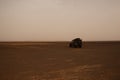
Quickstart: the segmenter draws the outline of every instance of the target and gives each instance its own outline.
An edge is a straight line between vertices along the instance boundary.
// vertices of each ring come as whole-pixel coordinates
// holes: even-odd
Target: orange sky
[[[97,41],[120,40],[120,1],[118,0],[0,0],[0,41],[69,41],[74,38],[79,37],[83,39],[85,41]]]

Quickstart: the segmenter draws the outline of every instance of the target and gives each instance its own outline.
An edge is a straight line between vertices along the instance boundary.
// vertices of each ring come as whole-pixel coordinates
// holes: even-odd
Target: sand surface
[[[69,48],[67,42],[49,43],[45,42],[47,43],[0,43],[0,80],[120,80],[120,42],[85,42],[83,48]]]

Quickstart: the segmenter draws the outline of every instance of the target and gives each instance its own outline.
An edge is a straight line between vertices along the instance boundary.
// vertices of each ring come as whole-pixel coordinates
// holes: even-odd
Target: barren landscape
[[[68,48],[69,42],[35,42],[37,43],[32,42],[26,43],[27,42],[17,43],[19,42],[3,43],[1,41],[0,46],[0,80],[120,80],[120,42],[84,42],[83,44],[83,48]]]

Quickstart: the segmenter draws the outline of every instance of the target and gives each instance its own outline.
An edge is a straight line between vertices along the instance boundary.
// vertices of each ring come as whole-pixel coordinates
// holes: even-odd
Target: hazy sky
[[[79,37],[83,39],[85,41],[91,41],[116,40],[120,40],[120,0],[0,0],[0,41],[68,41],[74,38]]]

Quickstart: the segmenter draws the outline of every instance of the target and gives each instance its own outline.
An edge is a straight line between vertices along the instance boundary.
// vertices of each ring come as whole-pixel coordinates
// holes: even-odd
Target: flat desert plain
[[[0,46],[0,80],[120,80],[120,42],[84,42],[83,44],[83,48],[68,48],[69,42],[35,42],[37,43],[32,42],[26,43],[27,42],[18,43],[20,42],[2,43],[1,41]]]

